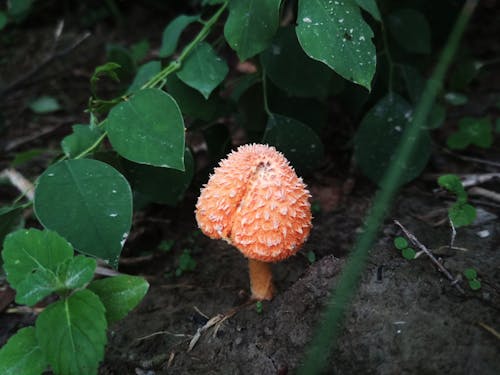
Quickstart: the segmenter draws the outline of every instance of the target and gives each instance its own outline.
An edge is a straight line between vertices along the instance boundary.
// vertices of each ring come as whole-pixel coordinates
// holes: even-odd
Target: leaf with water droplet
[[[371,90],[371,82],[375,72],[376,62],[376,54],[375,47],[371,40],[373,36],[373,32],[369,25],[363,19],[359,6],[353,2],[339,1],[319,0],[315,1],[299,1],[296,32],[300,43],[307,55],[324,63],[344,78]]]
[[[109,261],[113,267],[117,267],[117,260],[122,248],[121,244],[123,233],[130,231],[132,212],[132,195],[130,187],[127,181],[119,172],[109,165],[92,159],[74,159],[60,162],[49,167],[39,178],[35,189],[34,208],[38,220],[47,228],[56,231],[71,243],[79,251]],[[117,217],[111,217],[109,213],[116,213]]]

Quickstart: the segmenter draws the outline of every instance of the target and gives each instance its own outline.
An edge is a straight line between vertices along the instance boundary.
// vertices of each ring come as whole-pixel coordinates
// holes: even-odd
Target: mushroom
[[[275,290],[273,283],[270,263],[283,260],[296,253],[307,239],[312,226],[311,221],[312,217],[309,200],[310,196],[306,186],[285,157],[273,147],[261,144],[242,145],[235,151],[231,152],[226,159],[221,160],[210,177],[208,183],[201,189],[201,193],[196,205],[196,219],[199,227],[206,236],[215,239],[222,239],[233,245],[249,259],[249,270],[252,298],[256,300],[271,300]]]

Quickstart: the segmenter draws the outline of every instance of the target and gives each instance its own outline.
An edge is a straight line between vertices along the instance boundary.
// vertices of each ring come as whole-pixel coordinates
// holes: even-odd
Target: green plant
[[[121,319],[140,302],[148,289],[148,283],[140,277],[123,275],[105,279],[92,281],[96,267],[96,260],[83,255],[73,256],[73,249],[69,243],[55,232],[47,230],[23,229],[12,233],[6,237],[2,254],[8,282],[16,291],[16,303],[33,306],[46,297],[54,294],[58,296],[57,301],[49,304],[39,315],[34,326],[21,329],[0,350],[0,373],[5,374],[40,374],[49,367],[56,374],[90,374],[97,373],[98,364],[103,359],[106,340],[106,330],[109,325]]]
[[[403,237],[399,236],[394,239],[394,246],[399,250],[401,250],[402,254],[403,257],[409,260],[411,260],[415,258],[416,257],[416,253],[414,249],[410,247],[409,246],[408,241]]]
[[[183,253],[182,253],[178,259],[178,266],[175,272],[175,274],[178,278],[180,276],[185,272],[189,272],[193,271],[196,267],[197,263],[193,258],[191,255],[191,251],[188,249],[184,249]]]
[[[491,120],[489,117],[478,118],[466,117],[460,120],[458,125],[459,129],[448,137],[447,142],[448,147],[452,149],[464,149],[471,145],[474,145],[483,148],[491,147],[493,140],[493,128]]]
[[[469,225],[473,223],[476,217],[476,209],[471,205],[467,203],[467,194],[458,176],[451,174],[438,177],[438,184],[442,187],[455,194],[457,199],[455,203],[448,209],[448,215],[455,228]]]
[[[463,273],[468,282],[469,287],[473,290],[477,290],[481,288],[481,283],[479,279],[477,277],[477,273],[475,269],[473,268],[469,268],[465,270],[464,269]]]
[[[259,315],[260,314],[263,312],[263,305],[262,301],[258,301],[255,303],[256,311]]]

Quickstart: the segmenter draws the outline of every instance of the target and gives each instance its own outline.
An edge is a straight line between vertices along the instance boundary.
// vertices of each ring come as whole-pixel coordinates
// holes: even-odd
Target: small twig
[[[452,249],[454,246],[454,244],[457,232],[452,220],[449,218],[448,217],[451,230],[453,232],[451,232],[449,248]]]
[[[472,188],[467,191],[470,195],[479,196],[492,200],[496,202],[500,203],[500,194],[493,191],[478,187],[477,186]]]
[[[494,336],[498,339],[500,340],[500,333],[493,328],[489,326],[484,323],[480,322],[476,323]]]
[[[452,283],[456,280],[451,274],[434,256],[430,250],[429,250],[410,232],[397,220],[394,220],[394,223],[399,226],[406,236],[412,243],[413,245],[417,247],[427,255],[438,268],[450,281]],[[466,294],[465,293],[462,287],[457,283],[453,284],[462,294]]]
[[[34,197],[34,185],[20,173],[16,170],[12,168],[8,168],[3,170],[0,174],[0,177],[4,177],[8,179],[12,185],[16,187],[20,192],[28,198],[28,200],[33,201]]]
[[[151,338],[155,336],[162,335],[168,335],[176,337],[192,337],[192,335],[187,334],[173,333],[169,331],[158,331],[151,334],[137,338],[136,337],[136,341],[140,341],[145,340]]]
[[[455,153],[450,150],[446,148],[442,148],[443,151],[459,159],[466,161],[488,165],[498,167],[500,167],[500,163],[498,162],[491,161],[462,155]]]

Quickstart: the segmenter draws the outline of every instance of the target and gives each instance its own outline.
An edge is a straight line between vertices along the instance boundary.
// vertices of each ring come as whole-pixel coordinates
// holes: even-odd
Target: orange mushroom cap
[[[196,207],[196,217],[198,225],[204,234],[215,239],[223,239],[237,247],[246,257],[266,262],[277,262],[295,254],[306,240],[310,232],[312,218],[309,200],[310,195],[305,184],[297,175],[285,157],[273,147],[260,144],[243,145],[228,155],[227,159],[223,159],[210,177],[208,182],[202,189]]]

